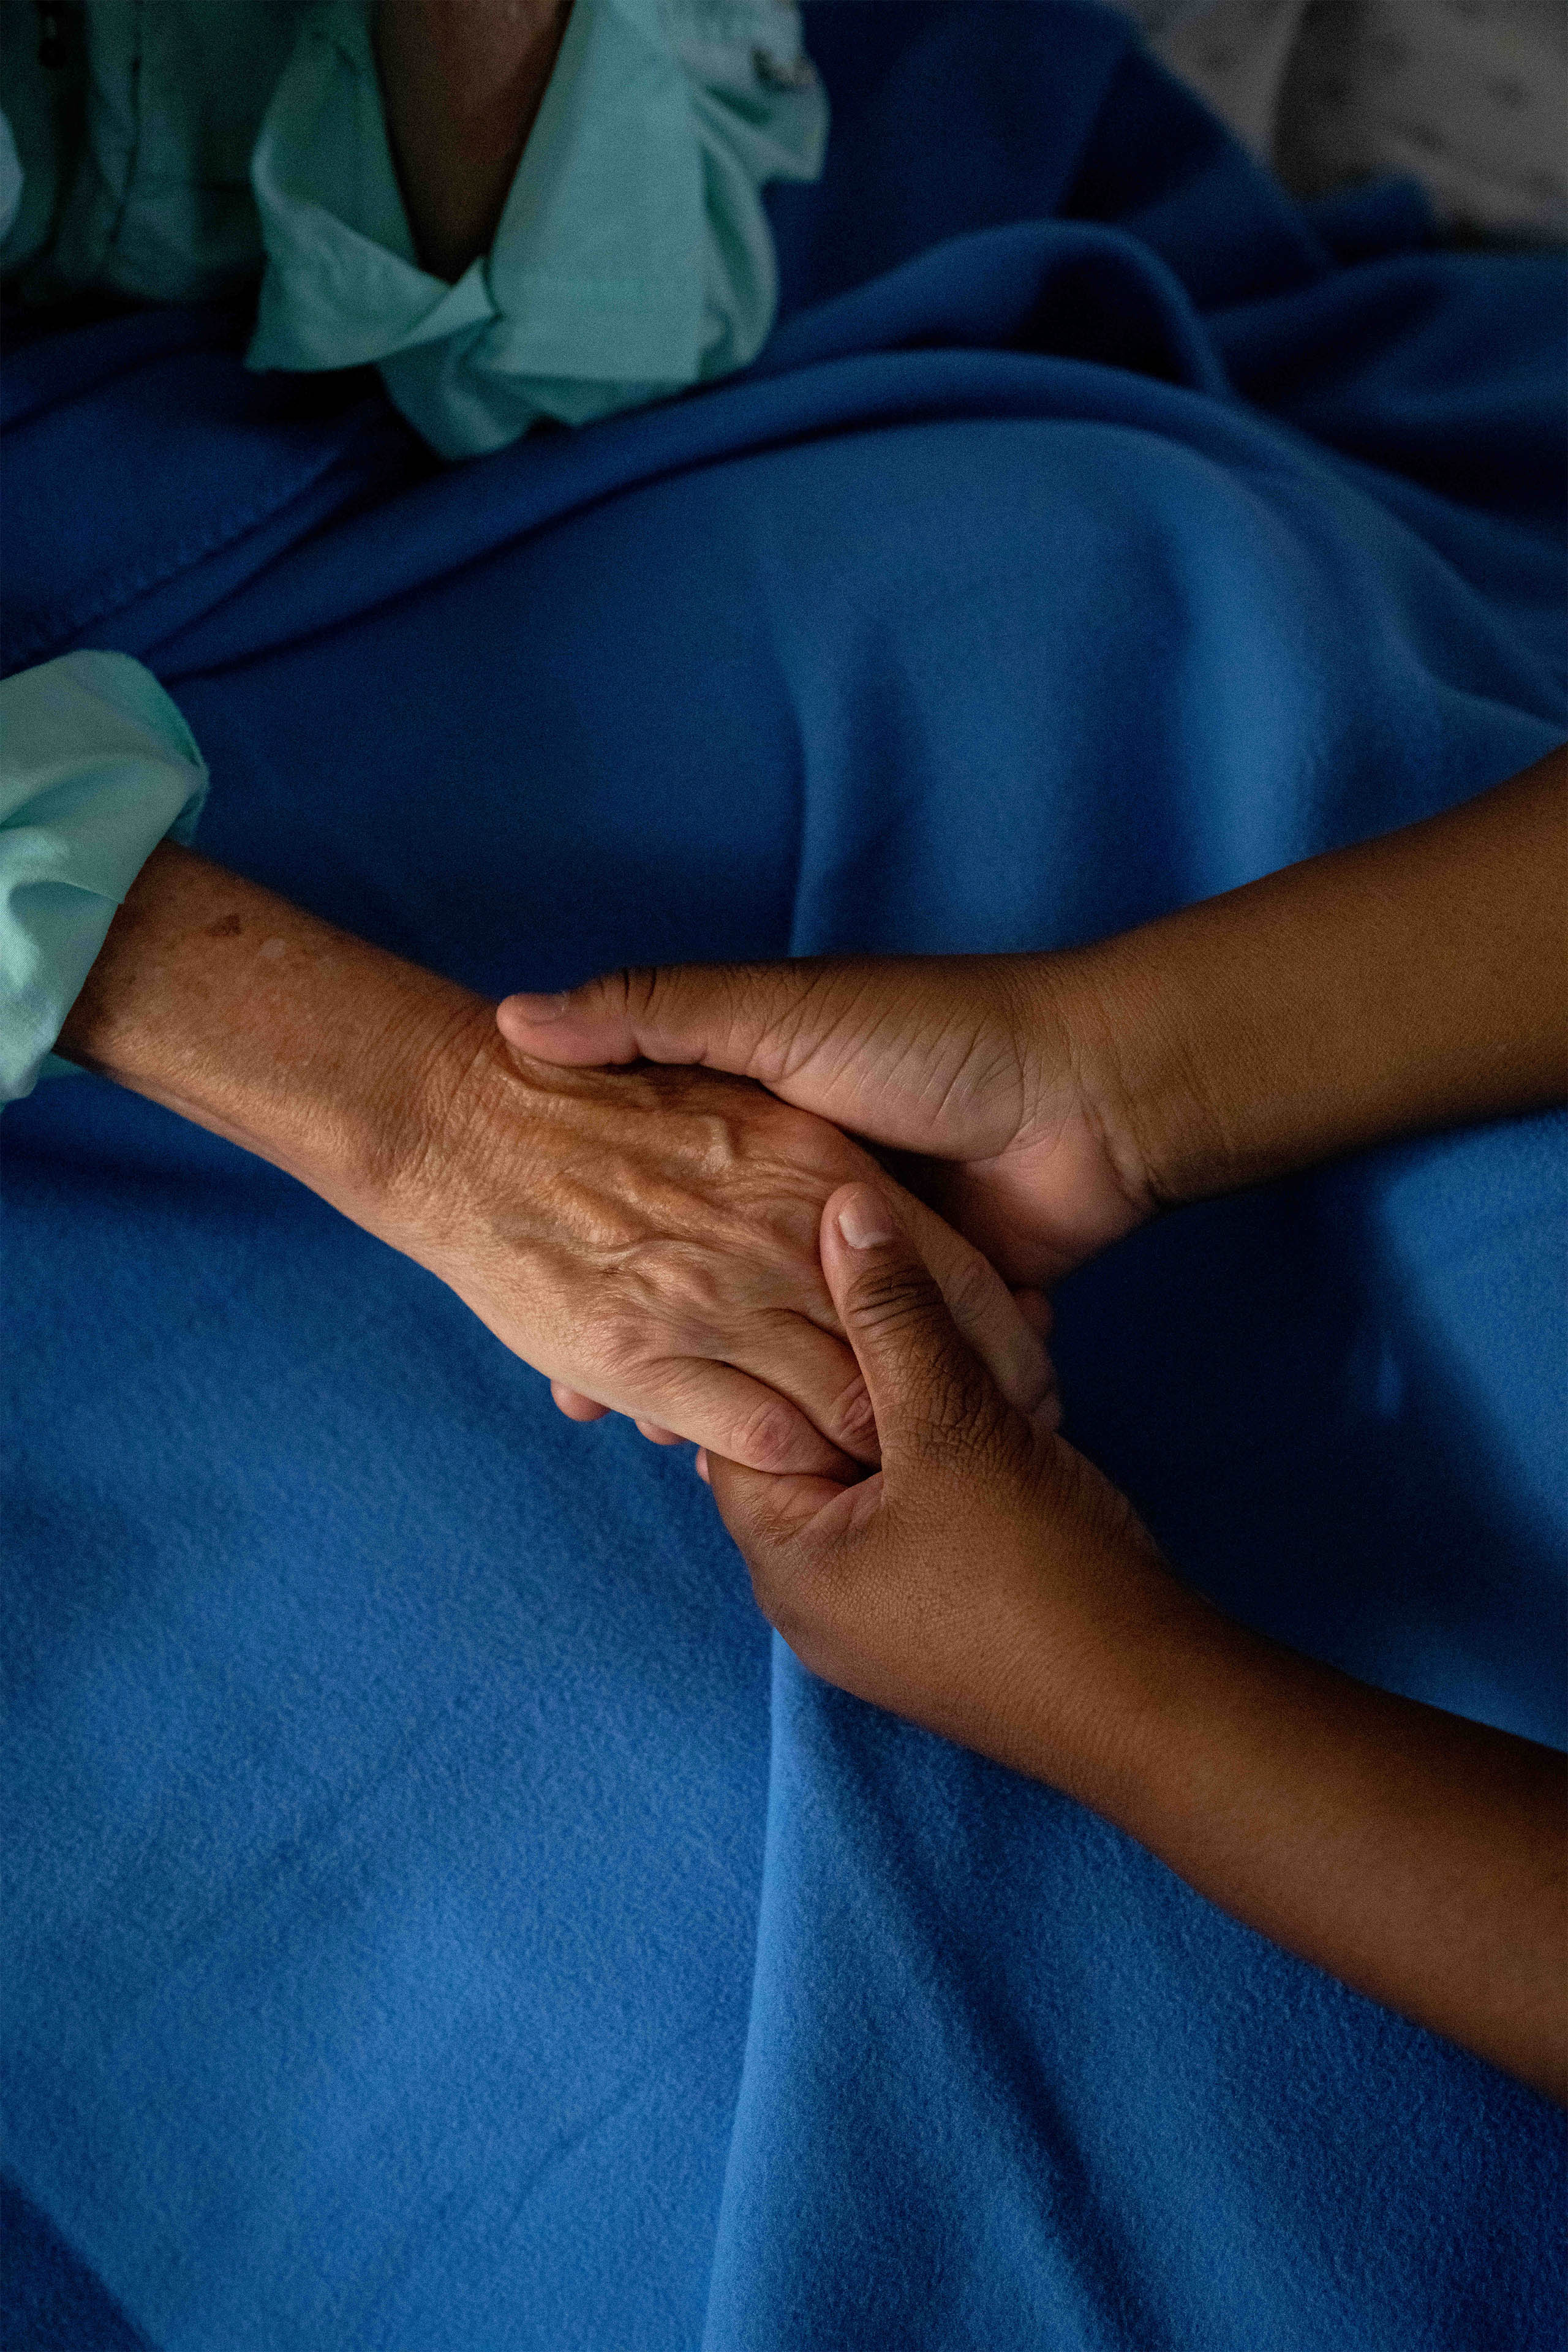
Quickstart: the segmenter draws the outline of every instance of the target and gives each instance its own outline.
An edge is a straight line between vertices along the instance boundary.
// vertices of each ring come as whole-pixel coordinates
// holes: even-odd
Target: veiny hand
[[[816,1228],[823,1200],[873,1164],[834,1129],[738,1079],[694,1072],[606,1073],[560,1069],[512,1056],[487,1000],[333,927],[175,844],[162,844],[141,870],[60,1034],[60,1051],[269,1160],[444,1280],[515,1353],[585,1396],[763,1467],[820,1470],[876,1458],[874,1422],[817,1262]],[[1042,1343],[984,1260],[928,1214],[918,1229],[956,1313],[1008,1391],[1034,1408],[1052,1380]]]
[[[860,1363],[880,1434],[881,1470],[854,1486],[816,1476],[767,1476],[708,1452],[699,1458],[726,1525],[747,1561],[762,1611],[809,1669],[861,1697],[1024,1770],[1073,1786],[1086,1738],[1082,1690],[1107,1688],[1103,1662],[1146,1648],[1168,1616],[1192,1608],[1123,1496],[1054,1432],[1051,1414],[1028,1414],[1006,1400],[956,1327],[909,1223],[883,1179],[837,1191],[825,1206],[819,1246],[827,1286]]]
[[[1100,1027],[1072,959],[1023,956],[805,960],[771,964],[645,969],[607,975],[562,997],[510,996],[497,1013],[503,1034],[521,1051],[563,1065],[684,1064],[749,1075],[779,1097],[879,1145],[921,1156],[919,1190],[1016,1285],[1049,1285],[1151,1214],[1153,1202],[1133,1139],[1117,1108],[1112,1059],[1089,1048]]]
[[[564,1070],[511,1055],[496,1034],[488,1011],[442,1054],[452,1082],[426,1087],[420,1150],[399,1150],[396,1205],[379,1228],[442,1277],[510,1348],[553,1379],[580,1415],[613,1408],[632,1414],[649,1435],[694,1439],[759,1469],[830,1470],[878,1459],[873,1412],[818,1263],[817,1236],[823,1202],[846,1181],[878,1172],[867,1155],[826,1122],[783,1104],[744,1080],[694,1070]],[[1039,1410],[1054,1393],[1045,1346],[985,1259],[917,1202],[902,1203],[954,1316],[1021,1408]]]

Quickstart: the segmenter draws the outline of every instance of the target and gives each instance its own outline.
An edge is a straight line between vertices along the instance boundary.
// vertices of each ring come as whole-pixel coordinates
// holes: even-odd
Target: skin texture
[[[1364,1686],[1226,1622],[1173,1578],[1125,1501],[1053,1428],[1005,1406],[943,1316],[897,1205],[858,1189],[828,1203],[820,1247],[828,1285],[865,1374],[880,1438],[882,1472],[865,1481],[760,1478],[712,1457],[701,1464],[770,1619],[812,1670],[871,1701],[1070,1792],[1139,1838],[1203,1894],[1289,1948],[1559,2099],[1568,2096],[1562,1759],[1544,1748]],[[579,1066],[637,1058],[749,1072],[782,1097],[908,1155],[910,1177],[1018,1283],[1050,1283],[1156,1212],[1407,1132],[1544,1107],[1568,1095],[1564,913],[1568,906],[1568,756],[1560,751],[1460,810],[1268,879],[1083,951],[989,959],[862,960],[621,973],[560,999],[509,998],[497,1017],[514,1045]],[[852,1251],[837,1223],[844,1209],[888,1242]]]
[[[421,264],[437,276],[454,281],[491,243],[513,176],[547,89],[569,17],[571,0],[377,0],[374,37],[395,162]]]
[[[498,1034],[491,1003],[338,930],[192,853],[165,843],[144,866],[67,1022],[58,1050],[268,1159],[446,1282],[511,1350],[576,1393],[762,1467],[847,1468],[877,1459],[874,1421],[816,1260],[822,1202],[843,1181],[877,1173],[874,1161],[832,1127],[738,1079],[711,1073],[564,1071],[513,1055]],[[912,1201],[909,1205],[959,1317],[1022,1406],[1036,1411],[1052,1393],[1045,1347],[984,1257]]]
[[[895,1204],[881,1188],[851,1184],[826,1204],[820,1250],[829,1288],[863,1370],[881,1435],[882,1468],[858,1482],[763,1475],[710,1456],[702,1465],[727,1527],[747,1561],[760,1606],[808,1667],[858,1696],[1073,1795],[1132,1834],[1207,1898],[1302,1958],[1561,2101],[1568,2098],[1563,1759],[1548,1749],[1360,1684],[1229,1622],[1177,1581],[1123,1496],[1048,1426],[1011,1408],[957,1330]]]

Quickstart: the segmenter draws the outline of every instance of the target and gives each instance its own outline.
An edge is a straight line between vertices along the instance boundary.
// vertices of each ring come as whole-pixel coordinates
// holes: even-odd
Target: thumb
[[[816,1546],[841,1539],[854,1528],[869,1523],[881,1498],[882,1476],[877,1472],[850,1487],[816,1475],[763,1473],[701,1448],[695,1462],[699,1475],[710,1488],[725,1527],[756,1576],[795,1550],[808,1535]]]
[[[940,1463],[972,1465],[977,1456],[1003,1448],[1026,1427],[960,1331],[921,1250],[900,1223],[886,1194],[863,1182],[840,1188],[824,1206],[820,1244],[823,1270],[847,1338],[859,1364],[875,1415],[883,1468],[893,1493],[914,1468]]]
[[[497,1009],[500,1032],[516,1050],[547,1062],[599,1065],[635,1061],[700,1066],[755,1079],[782,1099],[885,1146],[964,1159],[1003,1150],[1017,1134],[1026,1095],[1009,958],[848,957],[626,969],[552,996],[513,994]]]
[[[537,1059],[560,1064],[603,1066],[645,1059],[658,1063],[703,1066],[771,1082],[771,1075],[785,1069],[789,1056],[784,1033],[807,989],[804,966],[786,964],[756,966],[703,965],[627,968],[598,977],[566,993],[510,995],[498,1006],[497,1024],[510,1045]]]

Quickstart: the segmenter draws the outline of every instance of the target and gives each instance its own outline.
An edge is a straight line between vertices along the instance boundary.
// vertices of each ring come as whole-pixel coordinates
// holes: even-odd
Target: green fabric
[[[151,850],[166,835],[189,840],[206,793],[207,771],[184,719],[164,690],[140,663],[114,652],[77,652],[0,682],[0,1103],[27,1094],[45,1066],[58,1073],[70,1068],[49,1051],[103,943],[113,915]]]
[[[724,373],[755,354],[773,316],[775,269],[759,190],[771,177],[815,177],[826,142],[826,100],[800,52],[798,14],[789,0],[575,0],[558,62],[490,251],[452,286],[419,268],[390,153],[370,35],[370,0],[89,0],[84,52],[53,71],[39,65],[35,0],[0,0],[0,68],[25,178],[19,208],[0,249],[0,268],[33,301],[93,289],[150,299],[199,299],[240,285],[266,263],[250,365],[311,370],[378,362],[392,398],[437,450],[454,458],[504,446],[543,415],[574,424]]]
[[[0,85],[26,179],[21,213],[0,252],[0,276],[20,273],[24,299],[42,302],[93,290],[148,300],[200,300],[240,286],[260,268],[263,247],[247,173],[258,124],[312,0],[90,0],[82,19],[65,15],[65,62],[53,70],[39,63],[39,17],[34,0],[0,0]]]
[[[726,372],[755,355],[773,316],[775,271],[759,187],[772,176],[811,177],[819,169],[826,117],[820,89],[799,71],[796,21],[773,0],[705,23],[711,12],[671,11],[674,38],[659,0],[576,0],[556,69],[489,254],[452,286],[419,268],[390,161],[364,10],[358,0],[334,0],[304,29],[263,123],[252,168],[269,257],[251,365],[311,368],[376,360],[393,399],[436,448],[451,457],[504,446],[542,414],[574,424]]]
[[[759,190],[770,177],[814,177],[826,142],[826,101],[801,51],[792,0],[576,0],[557,65],[489,255],[450,286],[418,267],[388,144],[369,29],[371,0],[92,0],[62,63],[41,63],[36,0],[0,0],[0,273],[33,303],[99,291],[142,299],[207,299],[264,273],[250,365],[314,371],[375,362],[395,403],[439,453],[456,458],[505,446],[544,415],[575,425],[743,365],[765,339],[776,301],[773,257]],[[0,1102],[29,1091],[68,1013],[126,889],[159,838],[189,834],[206,785],[199,753],[173,705],[141,666],[117,656],[81,653],[0,685],[5,745],[0,808]]]

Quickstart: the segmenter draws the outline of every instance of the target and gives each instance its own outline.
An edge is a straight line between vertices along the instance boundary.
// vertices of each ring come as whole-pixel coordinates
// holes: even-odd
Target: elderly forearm
[[[493,1020],[486,1000],[345,933],[188,850],[165,843],[152,853],[121,908],[57,1044],[59,1054],[158,1101],[283,1168],[373,1230],[382,1230],[400,1153],[416,1145],[424,1076],[447,1066],[471,1029],[479,1051]]]
[[[571,0],[377,0],[374,37],[392,147],[420,260],[433,274],[454,281],[490,244],[515,172],[548,86],[570,11]]]
[[[447,1285],[510,1349],[573,1392],[767,1469],[794,1468],[838,1476],[876,1454],[863,1388],[825,1304],[815,1239],[821,1203],[838,1181],[875,1165],[835,1129],[789,1109],[746,1082],[702,1074],[558,1071],[510,1054],[486,999],[347,934],[191,853],[163,844],[147,861],[116,918],[58,1044],[62,1053],[272,1161]],[[979,1346],[1024,1402],[1039,1404],[1049,1382],[1044,1349],[1001,1282],[967,1244],[910,1201]]]
[[[1075,1022],[1129,1138],[1128,1152],[1155,1199],[1172,1204],[1265,1179],[1407,1132],[1535,1109],[1568,1097],[1568,1014],[1563,984],[1568,940],[1568,747],[1466,805],[1365,844],[1306,862],[1049,965],[1053,986],[1068,990]]]

